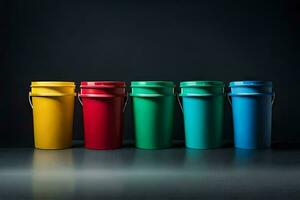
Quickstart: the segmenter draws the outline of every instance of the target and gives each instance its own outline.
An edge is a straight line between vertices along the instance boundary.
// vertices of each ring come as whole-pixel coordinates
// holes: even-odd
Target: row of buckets
[[[204,149],[219,148],[222,144],[224,117],[224,103],[227,96],[232,107],[234,130],[234,142],[236,148],[249,149],[266,148],[270,147],[271,141],[272,106],[275,96],[271,81],[234,81],[229,84],[230,92],[225,94],[225,84],[220,81],[189,81],[181,82],[179,95],[175,91],[175,84],[170,81],[132,81],[130,86],[131,90],[128,95],[126,88],[126,83],[118,81],[103,81],[81,82],[79,94],[75,94],[75,82],[40,81],[31,83],[31,90],[29,94],[29,101],[33,110],[34,135],[35,147],[41,149],[64,149],[72,146],[72,134],[75,96],[77,96],[82,106],[84,130],[84,144],[87,149],[114,149],[122,147],[124,112],[129,96],[132,100],[135,142],[137,148],[146,149],[159,149],[171,147],[172,141],[174,108],[177,100],[183,113],[186,148]]]

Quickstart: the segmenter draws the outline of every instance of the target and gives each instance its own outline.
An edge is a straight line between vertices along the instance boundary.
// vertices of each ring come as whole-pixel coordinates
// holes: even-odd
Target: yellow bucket
[[[35,147],[39,149],[62,149],[67,148],[72,146],[72,136],[73,122],[75,89],[75,82],[66,82],[44,81],[39,82],[31,82],[31,92],[29,92],[29,101],[33,111],[34,137]]]

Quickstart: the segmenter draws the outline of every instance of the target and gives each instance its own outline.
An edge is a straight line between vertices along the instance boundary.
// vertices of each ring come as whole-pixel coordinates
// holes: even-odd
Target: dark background
[[[209,0],[205,1],[94,1],[74,1],[34,0],[30,1],[13,0],[0,2],[0,58],[1,94],[0,129],[1,133],[0,146],[31,146],[33,142],[32,113],[27,99],[31,80],[57,80],[76,81],[77,85],[83,80],[123,80],[128,82],[132,80],[172,80],[178,83],[184,80],[221,80],[227,83],[232,80],[259,79],[273,81],[276,95],[274,108],[272,142],[300,142],[299,115],[300,111],[299,102],[300,98],[299,91],[300,82],[299,73],[299,6],[297,1],[256,1],[252,0],[236,1]],[[81,109],[78,102],[76,102],[74,133],[75,139],[81,139],[83,135]],[[230,142],[232,138],[232,129],[231,110],[226,103],[226,123],[224,140]],[[181,114],[177,106],[175,129],[175,139],[183,139],[184,134]],[[130,102],[126,114],[125,139],[133,139]]]

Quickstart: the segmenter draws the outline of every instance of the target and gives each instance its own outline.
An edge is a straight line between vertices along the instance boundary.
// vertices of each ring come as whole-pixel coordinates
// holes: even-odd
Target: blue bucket
[[[266,81],[234,81],[229,84],[231,91],[228,95],[228,99],[232,106],[233,117],[234,133],[234,140],[236,148],[246,149],[250,149],[269,148],[271,145],[271,137],[272,115],[272,106],[275,96],[272,86],[272,82]]]

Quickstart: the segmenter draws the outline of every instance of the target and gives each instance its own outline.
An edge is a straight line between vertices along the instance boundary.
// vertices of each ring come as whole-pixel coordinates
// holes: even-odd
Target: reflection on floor
[[[124,148],[119,150],[105,151],[96,151],[77,148],[56,151],[50,150],[48,151],[26,148],[22,149],[0,149],[0,199],[20,198],[25,199],[88,199],[98,197],[108,198],[137,199],[153,199],[157,198],[166,199],[230,199],[234,198],[243,199],[300,199],[300,150],[237,150],[229,148],[210,150],[193,150],[181,148],[175,148],[167,150],[140,150],[132,148]]]

